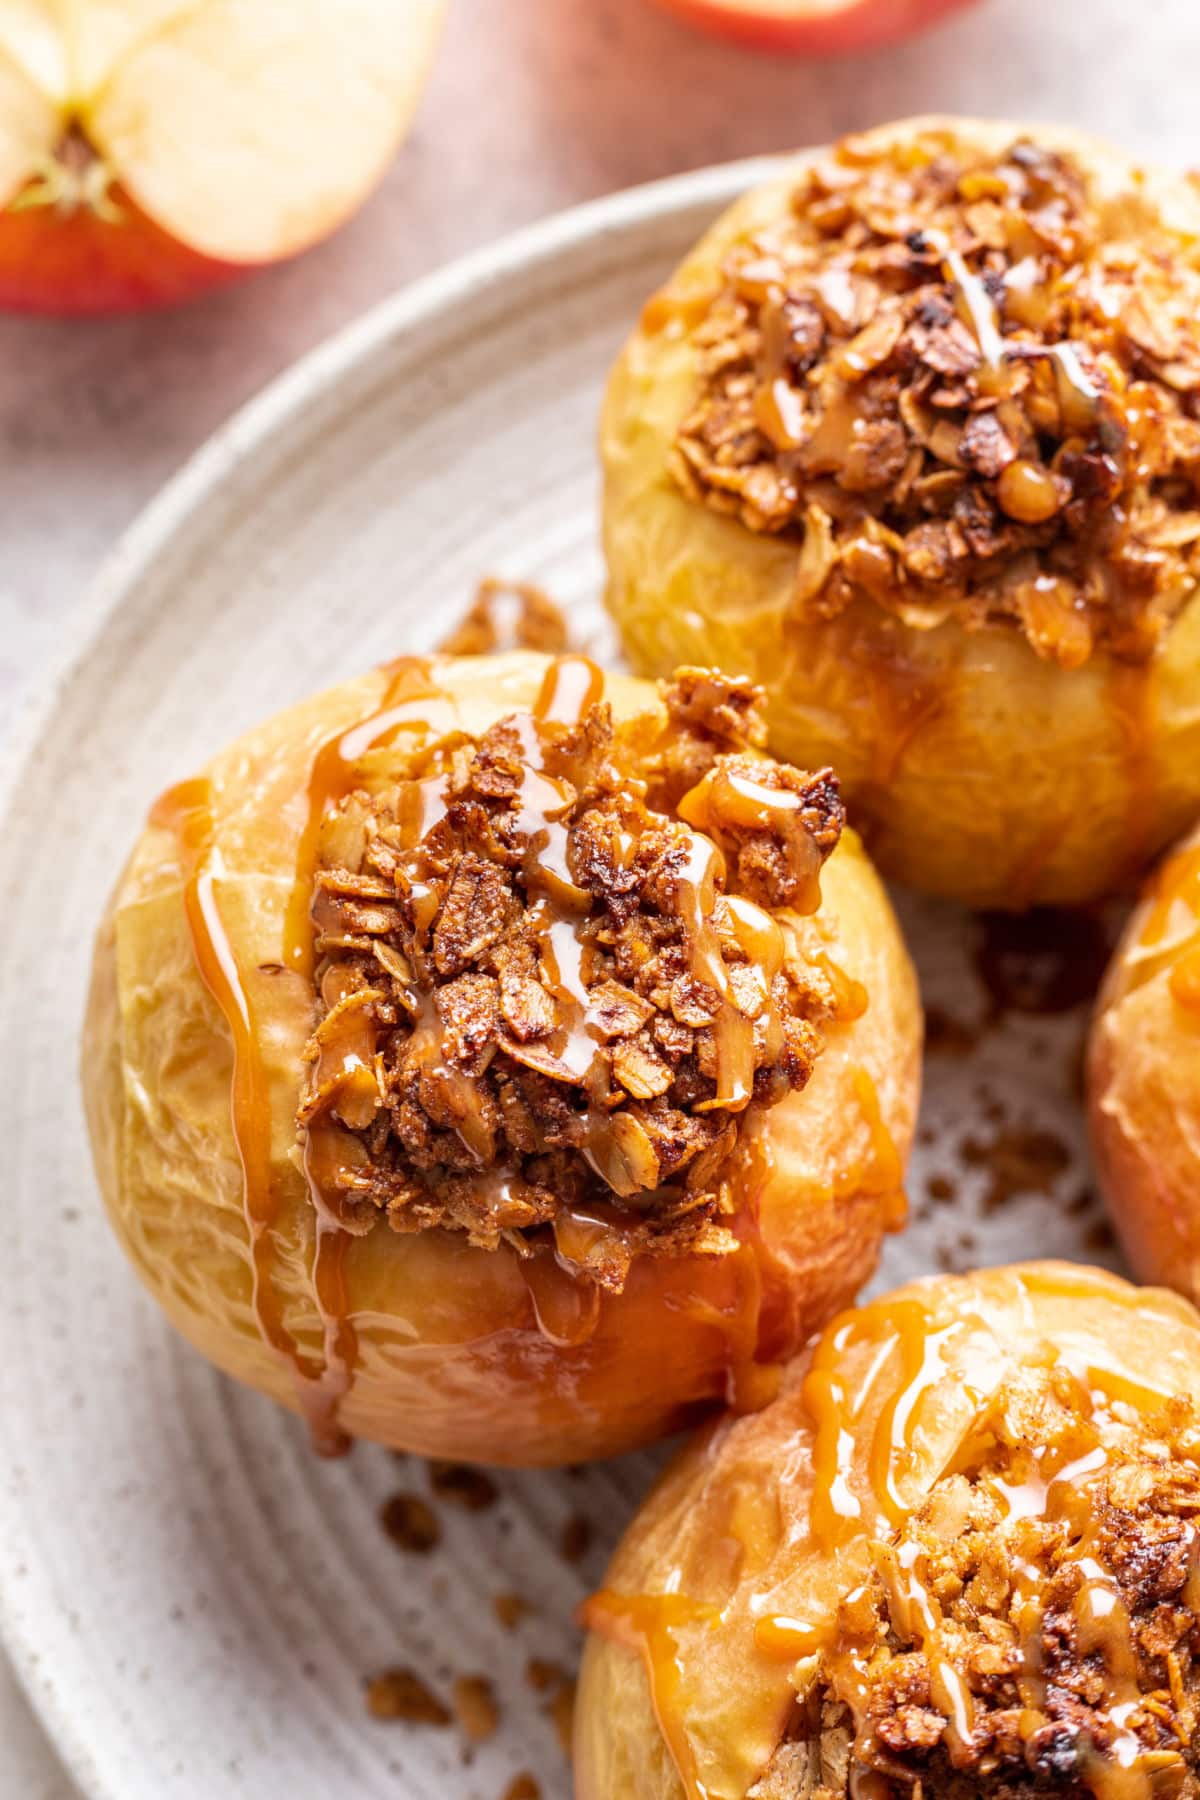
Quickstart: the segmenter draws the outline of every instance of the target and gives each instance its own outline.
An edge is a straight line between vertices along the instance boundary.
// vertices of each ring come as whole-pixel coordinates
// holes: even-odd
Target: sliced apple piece
[[[0,40],[0,206],[4,205],[25,186],[30,177],[51,155],[62,130],[60,112],[52,99],[32,78],[27,68],[16,61]]]
[[[62,9],[50,0],[3,0],[0,4],[0,54],[26,75],[31,84],[51,101],[63,102],[68,90],[67,55],[68,35],[64,29]]]
[[[446,0],[132,0],[0,0],[0,304],[70,313],[174,300],[251,267],[296,254],[332,230],[358,206],[378,180],[412,118],[436,42]]]

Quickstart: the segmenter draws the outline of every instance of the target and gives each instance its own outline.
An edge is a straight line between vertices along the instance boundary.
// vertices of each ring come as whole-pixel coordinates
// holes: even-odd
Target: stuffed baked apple
[[[1197,832],[1163,861],[1130,921],[1107,974],[1090,1040],[1087,1084],[1092,1146],[1101,1186],[1129,1261],[1142,1277],[1179,1289],[1194,1300],[1200,1299],[1200,836]]]
[[[1064,130],[931,117],[888,126],[798,158],[721,218],[647,307],[611,378],[602,425],[609,602],[634,665],[650,675],[701,658],[762,682],[774,749],[806,766],[831,764],[885,874],[989,907],[1090,901],[1127,880],[1200,810],[1200,605],[1200,193],[1193,182],[1141,167],[1105,145]]]
[[[656,1437],[725,1397],[752,1406],[770,1391],[771,1369],[858,1288],[901,1210],[900,1177],[914,1118],[920,1026],[912,973],[886,898],[843,816],[835,781],[767,759],[753,690],[692,669],[662,687],[602,674],[583,658],[513,655],[405,661],[315,697],[252,732],[157,804],[114,898],[97,949],[83,1070],[100,1181],[123,1246],[172,1321],[217,1365],[308,1414],[327,1448],[348,1433],[427,1453],[502,1462],[556,1462],[606,1454]]]
[[[779,1399],[756,1416],[722,1422],[681,1454],[631,1525],[602,1591],[585,1608],[592,1629],[575,1717],[578,1800],[1037,1800],[1143,1800],[1200,1793],[1200,1577],[1200,1319],[1185,1301],[1090,1269],[1047,1263],[921,1281],[834,1321],[789,1372]]]

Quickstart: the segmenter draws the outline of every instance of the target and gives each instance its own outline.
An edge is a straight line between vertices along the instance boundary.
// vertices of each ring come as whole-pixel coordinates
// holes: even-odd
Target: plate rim
[[[448,308],[595,240],[635,230],[647,222],[711,202],[714,213],[750,187],[778,173],[787,156],[763,155],[712,165],[625,188],[548,215],[459,256],[383,298],[292,362],[241,405],[187,457],[125,526],[63,621],[60,645],[27,682],[0,740],[0,845],[20,793],[24,771],[66,688],[78,675],[145,572],[188,519],[226,485],[278,433],[293,425],[341,378],[365,367],[389,345]],[[37,1680],[39,1649],[14,1603],[16,1554],[8,1554],[0,1539],[0,1654],[6,1655],[23,1696],[63,1770],[87,1800],[124,1800],[108,1783],[92,1755],[84,1729],[60,1691]]]

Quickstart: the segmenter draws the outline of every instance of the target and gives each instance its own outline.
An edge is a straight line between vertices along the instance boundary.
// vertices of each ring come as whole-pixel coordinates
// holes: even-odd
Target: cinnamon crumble
[[[877,1546],[874,1574],[839,1609],[836,1644],[822,1655],[789,1733],[751,1800],[837,1800],[866,1790],[881,1800],[1030,1800],[1037,1796],[1158,1795],[1193,1800],[1200,1794],[1200,1434],[1191,1402],[1160,1402],[1156,1418],[1120,1400],[1098,1403],[1062,1365],[1027,1373],[1003,1390],[985,1428],[891,1542]]]
[[[1200,574],[1200,252],[1184,237],[1144,222],[1133,236],[1116,236],[1074,160],[1020,139],[1000,154],[971,153],[949,134],[931,131],[887,147],[849,138],[803,174],[783,223],[741,240],[725,258],[721,287],[692,336],[699,355],[700,391],[669,455],[672,474],[687,495],[759,532],[795,536],[799,550],[793,612],[802,620],[834,617],[860,595],[919,628],[953,617],[970,629],[1007,622],[1021,629],[1038,654],[1074,668],[1099,648],[1130,662],[1148,658]]]
[[[382,1220],[399,1233],[443,1226],[489,1249],[505,1240],[525,1256],[545,1246],[594,1283],[619,1291],[635,1253],[724,1252],[734,1246],[729,1168],[746,1121],[807,1081],[820,1047],[822,1021],[862,1011],[863,994],[825,958],[802,959],[779,909],[815,910],[820,867],[838,841],[844,812],[830,772],[806,775],[764,757],[756,690],[705,671],[683,670],[664,689],[667,726],[648,747],[645,726],[620,728],[592,691],[564,716],[554,696],[599,674],[578,657],[552,664],[536,709],[502,718],[477,740],[458,733],[434,741],[390,791],[349,794],[331,820],[313,899],[320,1019],[307,1050],[311,1073],[298,1115],[311,1179],[342,1226],[361,1233]]]

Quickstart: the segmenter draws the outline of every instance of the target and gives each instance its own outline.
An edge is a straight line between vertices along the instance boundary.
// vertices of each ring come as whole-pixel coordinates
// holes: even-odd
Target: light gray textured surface
[[[0,319],[0,718],[61,637],[66,618],[117,533],[165,478],[230,411],[305,349],[403,282],[521,222],[610,189],[692,166],[800,143],[906,112],[935,109],[1056,118],[1103,132],[1166,160],[1198,160],[1193,75],[1200,66],[1200,10],[1189,0],[991,0],[922,41],[858,61],[813,66],[756,59],[688,35],[636,0],[453,0],[450,26],[416,131],[375,201],[331,243],[304,259],[182,313],[88,325]],[[68,1791],[0,1667],[0,1794],[58,1800]]]

